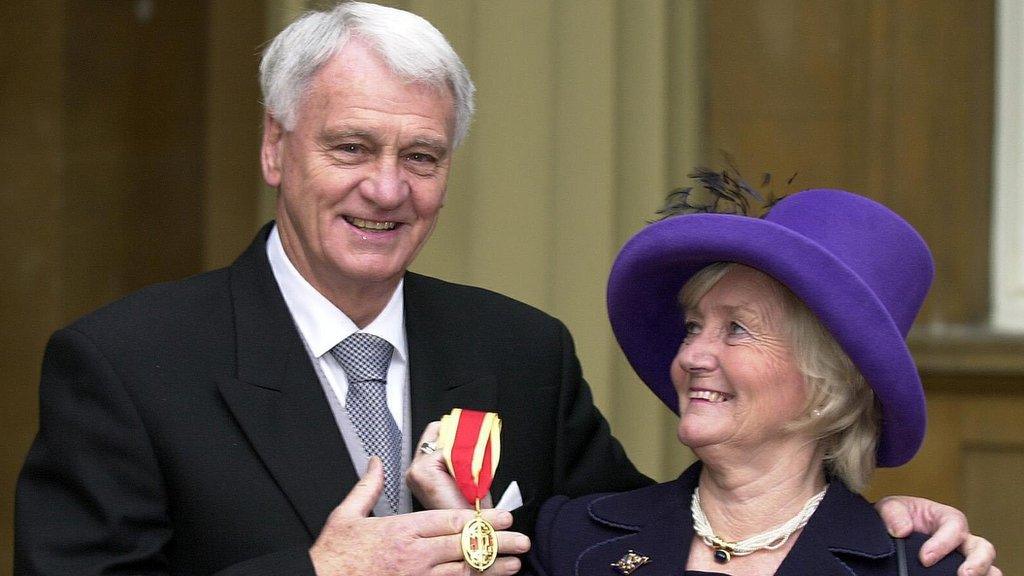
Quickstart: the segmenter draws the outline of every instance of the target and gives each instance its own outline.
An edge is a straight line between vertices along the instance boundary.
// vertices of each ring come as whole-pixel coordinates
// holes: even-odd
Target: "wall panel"
[[[925,382],[928,404],[929,427],[923,448],[909,464],[896,469],[882,469],[877,472],[867,495],[875,499],[887,494],[911,494],[937,500],[960,508],[967,514],[972,531],[985,537],[996,545],[999,556],[996,564],[1007,574],[1018,574],[1024,567],[1024,555],[1018,537],[1022,516],[1018,512],[1024,502],[1024,485],[1020,481],[1024,459],[1024,376],[1020,371],[986,374],[947,370],[925,370]]]
[[[0,573],[10,572],[14,482],[37,426],[37,387],[43,346],[52,331],[87,312],[144,285],[200,272],[202,265],[202,208],[205,28],[205,2],[148,3],[69,1],[0,4],[0,40],[6,49],[0,107],[5,185],[1,200],[7,218],[0,241],[8,271],[0,282],[0,341],[5,351],[0,377],[5,398],[0,411]]]
[[[0,3],[0,48],[6,56],[0,61],[0,125],[5,130],[0,142],[0,166],[5,177],[0,185],[0,208],[6,219],[0,230],[0,258],[6,271],[0,277],[0,363],[0,386],[4,398],[0,405],[0,573],[9,574],[12,560],[14,483],[23,458],[37,426],[37,385],[40,353],[49,333],[61,322],[64,291],[61,279],[62,227],[61,219],[63,174],[62,71],[64,63],[62,40],[64,25],[63,2],[57,0],[32,4]]]
[[[881,200],[913,223],[933,248],[939,276],[921,317],[925,326],[940,330],[950,324],[987,321],[993,65],[993,3],[964,0],[918,2],[897,0],[816,2],[803,0],[740,2],[727,0],[708,3],[707,82],[708,151],[726,150],[734,155],[750,180],[756,181],[761,170],[785,177],[799,172],[791,191],[812,187],[841,187]],[[721,164],[713,154],[707,161]]]

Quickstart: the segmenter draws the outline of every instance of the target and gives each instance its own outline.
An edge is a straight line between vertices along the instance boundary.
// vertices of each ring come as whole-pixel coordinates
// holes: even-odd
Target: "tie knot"
[[[392,345],[382,338],[366,333],[356,332],[342,341],[331,350],[332,355],[337,359],[344,371],[350,383],[356,383],[370,381],[384,381],[386,376],[393,351]]]

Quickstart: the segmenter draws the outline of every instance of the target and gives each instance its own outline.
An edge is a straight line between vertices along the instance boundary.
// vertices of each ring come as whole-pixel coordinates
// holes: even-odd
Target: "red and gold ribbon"
[[[494,528],[480,515],[480,502],[488,494],[500,456],[500,438],[501,422],[496,413],[460,409],[456,408],[449,414],[442,417],[438,439],[438,443],[442,448],[446,464],[461,492],[476,509],[476,516],[464,528],[462,534],[462,549],[467,563],[480,572],[492,565],[497,556],[497,542]]]

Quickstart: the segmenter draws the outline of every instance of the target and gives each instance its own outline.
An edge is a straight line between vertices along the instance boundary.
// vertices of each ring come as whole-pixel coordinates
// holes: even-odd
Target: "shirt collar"
[[[353,321],[311,285],[297,270],[287,256],[275,224],[267,240],[267,254],[273,274],[280,288],[293,319],[302,336],[313,354],[319,358],[344,339],[359,330]],[[387,304],[378,316],[361,331],[381,337],[390,343],[401,359],[407,360],[407,345],[404,324],[404,277],[399,283]]]

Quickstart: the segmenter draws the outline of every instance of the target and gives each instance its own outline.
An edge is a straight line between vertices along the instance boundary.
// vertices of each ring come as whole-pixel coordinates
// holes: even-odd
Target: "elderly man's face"
[[[807,446],[807,440],[789,431],[786,425],[802,413],[806,400],[806,384],[797,366],[787,328],[787,315],[781,287],[765,274],[744,266],[734,266],[699,301],[696,307],[686,311],[687,335],[671,367],[671,376],[679,395],[681,419],[678,430],[680,440],[701,454],[701,450],[734,450],[738,453],[776,458],[783,454],[771,448]]]
[[[360,40],[354,38],[317,73],[299,108],[295,128],[288,132],[272,118],[267,121],[262,151],[263,172],[267,183],[278,188],[277,223],[286,252],[300,273],[325,296],[339,293],[358,294],[360,289],[395,285],[431,233],[444,200],[450,162],[453,131],[453,99],[448,91],[404,82],[393,75],[382,60]]]

